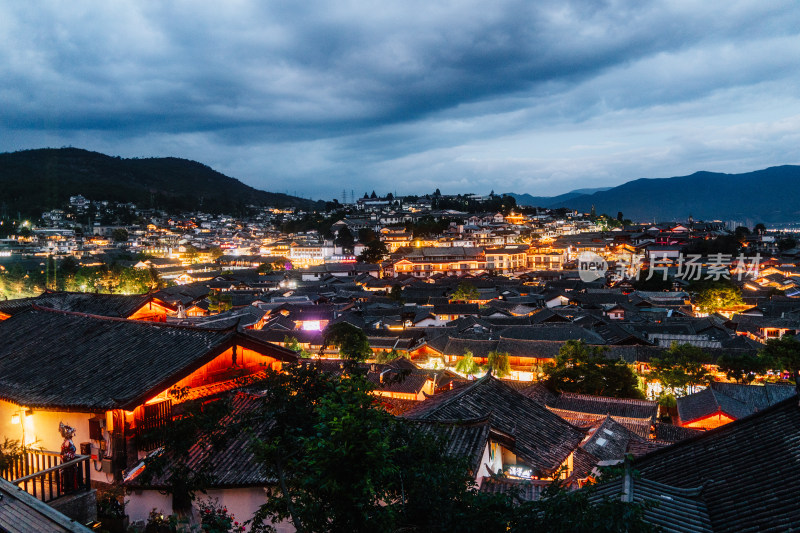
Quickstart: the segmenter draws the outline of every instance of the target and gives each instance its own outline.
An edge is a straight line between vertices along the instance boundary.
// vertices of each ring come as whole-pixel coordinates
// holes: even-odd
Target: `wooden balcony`
[[[51,502],[62,496],[88,490],[90,486],[90,455],[78,455],[72,460],[62,464],[60,453],[51,451],[39,450],[28,450],[12,462],[7,469],[0,471],[0,476],[14,484],[45,503]]]

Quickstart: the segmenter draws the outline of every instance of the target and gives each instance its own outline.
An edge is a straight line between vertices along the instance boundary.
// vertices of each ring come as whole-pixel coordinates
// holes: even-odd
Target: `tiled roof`
[[[655,431],[655,436],[657,440],[667,442],[677,442],[700,434],[704,431],[691,428],[685,428],[681,426],[656,422],[654,425]]]
[[[12,483],[0,477],[0,531],[11,533],[31,533],[36,532],[59,533],[90,533],[90,529],[61,513]]]
[[[556,398],[557,394],[550,390],[542,382],[536,382],[520,390],[522,394],[534,400],[543,405],[546,405]]]
[[[479,308],[478,304],[468,304],[445,303],[443,304],[438,304],[433,306],[433,312],[437,314],[466,315],[479,315]]]
[[[566,411],[548,407],[548,409],[570,423],[579,427],[584,428],[592,427],[604,419],[609,415],[578,413],[571,411]],[[652,423],[650,419],[630,418],[615,416],[610,416],[614,421],[622,425],[631,432],[643,438],[650,438],[652,427]]]
[[[710,386],[702,391],[678,398],[677,403],[678,414],[682,422],[688,422],[721,412],[735,419],[742,418],[796,394],[794,387],[779,385],[771,385],[767,386],[712,382]]]
[[[797,398],[790,398],[759,412],[654,452],[634,461],[632,467],[640,472],[642,478],[684,488],[703,487],[703,494],[714,531],[719,532],[780,532],[800,529],[800,491],[796,490],[800,482],[800,409]]]
[[[252,450],[252,437],[265,435],[270,423],[265,420],[253,419],[250,425],[250,431],[238,431],[228,437],[221,446],[212,446],[204,440],[196,443],[189,449],[185,466],[192,471],[202,470],[210,475],[212,480],[209,488],[256,486],[263,486],[274,482],[261,468]],[[239,392],[232,397],[232,413],[220,421],[220,427],[225,428],[241,417],[245,417],[256,409],[263,398],[257,395]],[[168,485],[168,478],[165,474],[150,481],[149,487],[162,487]],[[125,480],[128,486],[138,486],[140,482],[135,475]]]
[[[613,417],[608,416],[596,424],[580,447],[599,461],[622,460],[626,454],[631,453],[636,456],[642,455],[653,450],[667,445],[667,443],[656,442],[629,430],[626,426],[616,421]]]
[[[121,295],[86,293],[62,292],[48,292],[36,297],[11,300],[0,302],[0,313],[12,315],[29,310],[33,305],[59,310],[77,312],[109,317],[127,318],[151,300],[152,296],[147,294],[141,295]]]
[[[211,330],[101,317],[36,308],[0,322],[0,397],[30,407],[55,407],[73,409],[102,410],[117,408],[130,409],[140,404],[150,395],[160,392],[208,362],[233,344],[243,341],[256,345],[270,355],[283,360],[295,360],[294,352],[270,344],[258,343],[230,330]]]
[[[411,400],[394,398],[383,396],[377,398],[377,401],[380,406],[388,412],[396,416],[399,416],[416,406],[420,402],[417,400]]]
[[[644,400],[617,398],[564,392],[548,403],[549,407],[573,412],[603,415],[609,414],[613,416],[654,420],[657,415],[658,407],[657,402]]]
[[[702,487],[684,488],[662,484],[651,480],[630,476],[631,501],[638,503],[649,502],[653,504],[644,508],[644,521],[657,527],[665,533],[709,533],[717,530],[712,525],[704,498]],[[598,502],[604,498],[617,499],[623,495],[625,478],[621,477],[584,490],[590,490],[590,501]]]
[[[409,371],[395,371],[387,368],[380,371],[371,371],[367,373],[367,379],[375,385],[377,391],[412,394],[417,394],[421,392],[425,384],[430,379],[427,375],[420,373],[409,373]]]
[[[437,446],[444,454],[455,457],[463,457],[467,459],[471,472],[476,473],[479,469],[481,459],[489,441],[490,427],[489,416],[470,420],[405,420],[406,423],[413,425],[416,430],[437,440]]]
[[[525,396],[488,374],[482,378],[462,387],[430,397],[404,415],[408,418],[426,420],[468,419],[491,415],[491,427],[514,438],[514,444],[509,448],[538,473],[548,474],[558,468],[584,437],[583,431],[565,421],[538,403]]]
[[[580,340],[588,344],[605,344],[604,338],[599,334],[576,325],[569,323],[562,324],[554,323],[556,324],[525,326],[513,326],[504,328],[502,332],[502,337],[524,340],[546,340],[555,341]]]

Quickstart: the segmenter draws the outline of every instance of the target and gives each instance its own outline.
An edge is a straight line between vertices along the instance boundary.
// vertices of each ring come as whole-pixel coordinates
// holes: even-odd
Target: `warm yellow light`
[[[13,424],[15,425],[20,423],[20,415],[17,413],[11,415],[11,424]]]

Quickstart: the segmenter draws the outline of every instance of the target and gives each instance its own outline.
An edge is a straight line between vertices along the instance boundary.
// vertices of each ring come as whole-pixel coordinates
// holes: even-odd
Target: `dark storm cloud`
[[[766,158],[745,150],[731,135],[773,139],[775,164],[798,160],[784,123],[800,112],[797,100],[800,12],[792,3],[731,2],[722,7],[698,2],[577,1],[529,2],[232,2],[8,3],[0,9],[0,125],[5,150],[66,143],[123,155],[174,155],[196,159],[265,189],[285,180],[307,194],[338,195],[342,188],[372,189],[391,180],[410,192],[439,184],[454,190],[465,187],[482,193],[505,184],[510,188],[582,186],[582,179],[622,180],[654,172],[658,175],[693,171],[705,165],[728,165],[710,170],[739,170]],[[687,151],[681,148],[705,115],[705,132],[713,137],[715,149]]]

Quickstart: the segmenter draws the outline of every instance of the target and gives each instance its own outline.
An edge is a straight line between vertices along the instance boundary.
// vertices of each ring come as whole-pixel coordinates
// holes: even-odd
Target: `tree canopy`
[[[748,384],[755,380],[758,375],[763,373],[768,369],[769,364],[766,358],[756,355],[747,353],[743,354],[734,354],[726,353],[719,357],[717,361],[718,369],[726,373],[727,378],[742,384]]]
[[[508,376],[511,374],[510,360],[508,352],[500,352],[492,350],[488,354],[487,359],[487,363],[485,366],[486,370],[493,373],[496,377],[500,378]]]
[[[479,299],[480,294],[477,288],[473,285],[467,282],[463,282],[458,285],[455,291],[451,294],[449,299],[452,301],[471,301]]]
[[[605,349],[597,346],[590,346],[578,340],[568,340],[560,349],[554,363],[546,364],[543,369],[546,385],[553,390],[561,392],[569,392],[627,398],[644,399],[644,394],[640,388],[637,376],[628,364],[619,359],[610,359],[605,356]]]
[[[384,242],[376,239],[369,242],[357,259],[362,262],[377,264],[382,262],[388,254],[388,250]]]
[[[221,313],[230,310],[232,307],[232,297],[229,293],[213,292],[207,298],[209,302],[208,308],[210,313]]]
[[[466,350],[462,358],[458,360],[454,368],[457,372],[468,375],[466,376],[474,375],[480,372],[480,366],[475,362],[474,357],[472,351]]]
[[[344,359],[359,362],[363,361],[370,357],[372,353],[366,334],[361,329],[346,322],[338,322],[327,326],[323,333],[323,350],[329,346],[333,346],[338,347],[340,356]]]
[[[734,306],[743,305],[742,294],[740,288],[724,283],[716,283],[701,290],[697,295],[695,299],[695,303],[702,312],[712,314],[722,309],[728,309]]]
[[[310,365],[288,365],[280,371],[268,369],[258,387],[259,393],[245,410],[232,411],[229,400],[212,402],[190,401],[182,404],[181,416],[157,431],[165,450],[148,458],[143,475],[148,480],[168,472],[168,491],[173,493],[173,508],[187,510],[196,494],[214,485],[211,470],[185,468],[188,450],[200,440],[210,449],[222,450],[229,437],[247,433],[255,463],[273,483],[266,485],[267,498],[249,524],[254,533],[274,532],[274,524],[287,519],[301,533],[340,531],[357,532],[439,531],[484,532],[571,531],[582,532],[653,531],[643,520],[643,505],[624,503],[618,498],[594,501],[587,491],[566,491],[559,481],[552,483],[537,502],[522,501],[512,494],[491,494],[479,492],[465,457],[445,453],[447,438],[432,425],[396,418],[384,410],[373,393],[374,385],[358,370],[342,375],[322,372]]]
[[[420,431],[417,423],[395,418],[379,408],[372,393],[373,385],[357,372],[341,377],[320,373],[312,368],[292,367],[283,373],[269,372],[265,396],[256,415],[274,421],[268,433],[254,441],[255,454],[267,473],[279,481],[268,489],[268,498],[253,520],[253,532],[269,531],[272,523],[288,518],[299,532],[334,531],[461,531],[466,532],[579,531],[653,531],[643,520],[643,506],[623,503],[617,499],[592,503],[587,492],[568,492],[557,482],[547,489],[544,500],[522,503],[512,495],[483,494],[479,492],[463,458],[442,453],[444,441],[434,433]]]
[[[667,392],[680,397],[687,392],[691,392],[694,386],[706,385],[713,379],[703,365],[712,362],[710,356],[702,349],[689,344],[680,344],[673,342],[668,350],[665,350],[661,357],[651,359],[649,377],[658,380]]]
[[[773,370],[784,371],[791,373],[794,378],[796,383],[800,382],[800,341],[795,337],[785,336],[779,339],[771,339],[766,342],[765,346],[760,353],[767,363]]]

